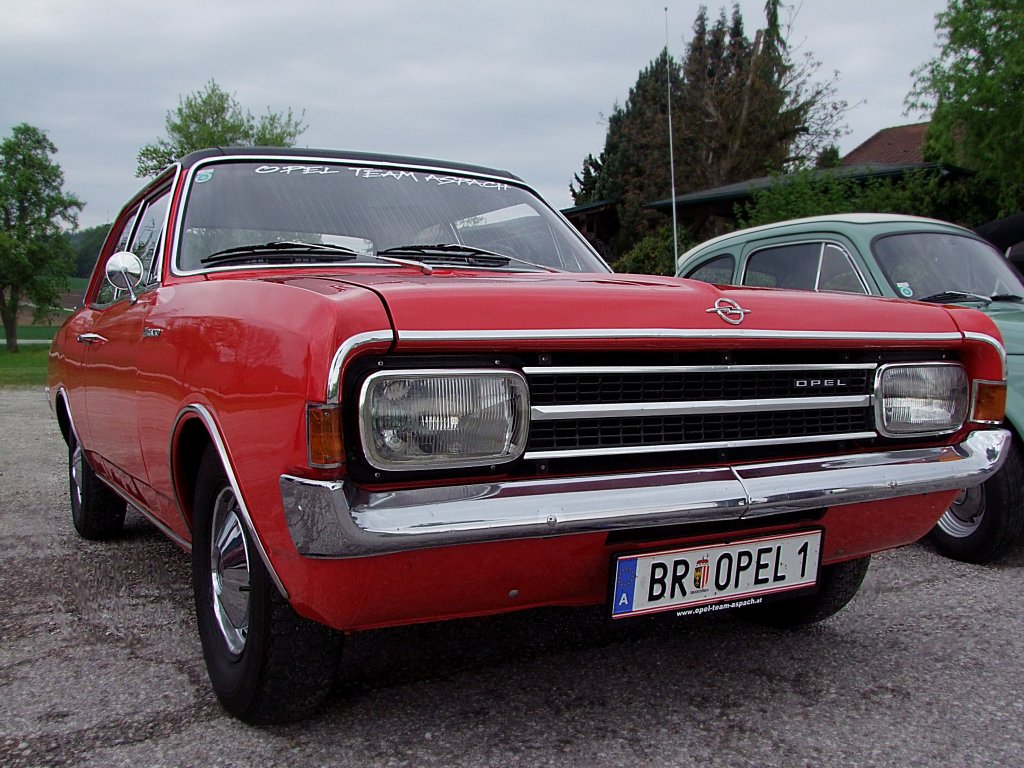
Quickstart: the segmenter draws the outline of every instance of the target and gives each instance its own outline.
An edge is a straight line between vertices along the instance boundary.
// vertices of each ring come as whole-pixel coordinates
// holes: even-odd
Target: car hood
[[[660,336],[765,337],[780,336],[791,338],[832,336],[862,339],[867,335],[908,337],[920,333],[960,334],[958,326],[944,308],[888,299],[839,294],[820,295],[810,292],[719,286],[690,280],[637,275],[591,274],[489,274],[436,270],[430,275],[365,273],[334,277],[306,277],[286,281],[327,295],[338,294],[340,284],[362,287],[377,294],[385,305],[397,336],[398,346],[433,337],[451,340],[488,338],[488,334],[505,337],[622,338],[655,338]]]

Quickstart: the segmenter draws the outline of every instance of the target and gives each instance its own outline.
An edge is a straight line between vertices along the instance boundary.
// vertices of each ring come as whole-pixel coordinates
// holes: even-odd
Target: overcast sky
[[[602,151],[606,128],[603,117],[625,99],[640,70],[658,55],[666,40],[665,0],[436,0],[427,3],[410,0],[180,0],[171,3],[142,0],[8,0],[0,25],[0,135],[23,121],[44,129],[59,150],[55,158],[65,172],[66,188],[87,203],[79,221],[82,228],[108,222],[142,183],[134,177],[138,148],[164,135],[166,115],[183,96],[199,90],[212,78],[253,114],[294,109],[309,126],[297,145],[416,155],[502,167],[519,174],[559,208],[571,205],[568,186],[586,154]],[[913,81],[909,72],[935,54],[934,16],[947,5],[944,0],[804,0],[794,20],[789,42],[821,60],[821,77],[839,70],[838,95],[856,107],[847,116],[850,132],[839,144],[845,153],[882,128],[920,120],[903,114],[903,101]],[[683,57],[699,2],[668,2],[668,43],[673,56]],[[763,24],[763,0],[741,0],[747,35]],[[713,18],[721,5],[708,3]]]

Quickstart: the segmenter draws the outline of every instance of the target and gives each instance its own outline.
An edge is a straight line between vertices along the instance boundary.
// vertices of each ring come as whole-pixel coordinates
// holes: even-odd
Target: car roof
[[[822,215],[782,221],[736,231],[715,237],[692,248],[679,257],[678,264],[683,264],[689,257],[724,242],[759,234],[770,234],[775,230],[781,230],[803,225],[844,223],[858,225],[873,225],[891,223],[896,223],[926,225],[960,231],[977,237],[973,232],[957,225],[936,219],[898,214],[880,213],[844,213],[838,214]]]
[[[250,157],[270,156],[310,160],[327,159],[332,160],[391,165],[414,166],[422,168],[441,169],[507,178],[519,182],[523,181],[509,171],[483,166],[417,157],[388,154],[313,148],[249,147],[215,147],[196,151],[182,157],[180,161],[183,168],[188,168],[200,161],[215,157],[245,156]]]

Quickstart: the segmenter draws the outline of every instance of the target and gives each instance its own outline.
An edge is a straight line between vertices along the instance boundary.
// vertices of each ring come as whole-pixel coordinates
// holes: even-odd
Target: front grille
[[[531,426],[525,458],[536,459],[733,448],[875,438],[872,395],[876,365],[872,363],[798,365],[754,365],[574,367],[566,368],[527,367],[524,371],[530,384]]]
[[[828,371],[795,372],[791,370],[721,371],[671,371],[546,374],[530,375],[531,402],[536,405],[552,405],[582,403],[612,403],[738,399],[760,399],[803,396],[810,390],[819,395],[834,394],[870,394],[874,371],[846,369],[841,375]]]
[[[682,449],[716,447],[725,442],[773,440],[841,435],[874,430],[867,409],[850,409],[802,411],[784,411],[748,414],[731,414],[727,413],[684,417],[651,417],[647,418],[567,420],[539,422],[532,426],[527,451],[574,451],[584,449],[603,449],[678,446]]]

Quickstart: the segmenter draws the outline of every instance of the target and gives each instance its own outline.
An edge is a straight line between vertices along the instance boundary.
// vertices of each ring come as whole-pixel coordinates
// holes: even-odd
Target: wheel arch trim
[[[70,444],[70,438],[73,434],[78,441],[78,435],[74,425],[74,420],[68,396],[64,385],[57,388],[54,398],[54,411],[57,421],[60,430],[66,443]]]
[[[172,477],[176,477],[174,470],[176,463],[176,447],[181,428],[186,421],[197,417],[203,424],[212,444],[218,455],[228,481],[235,495],[247,530],[263,563],[275,585],[285,599],[290,596],[271,561],[264,545],[257,532],[230,459],[226,444],[214,415],[207,406],[197,403],[192,403],[182,408],[175,420],[171,433],[170,457]],[[185,508],[179,494],[179,485],[176,480],[173,485],[177,505],[183,517],[185,517]]]

